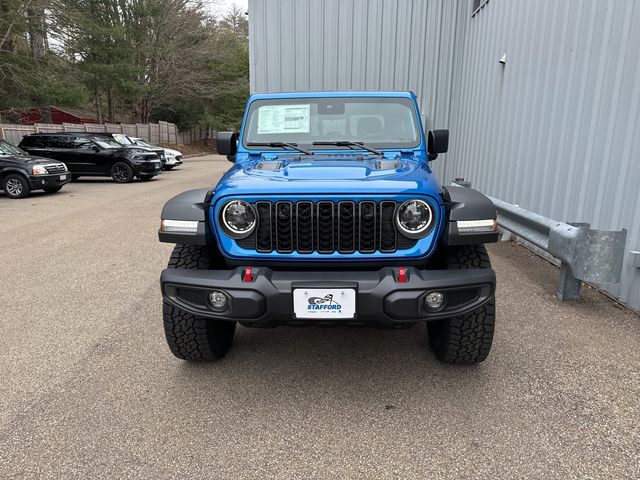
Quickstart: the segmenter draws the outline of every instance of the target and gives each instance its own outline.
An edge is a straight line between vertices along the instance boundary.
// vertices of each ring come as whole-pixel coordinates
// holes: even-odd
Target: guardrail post
[[[565,261],[561,262],[558,288],[556,294],[557,298],[562,301],[575,301],[579,300],[581,291],[582,281],[574,277],[570,267]]]

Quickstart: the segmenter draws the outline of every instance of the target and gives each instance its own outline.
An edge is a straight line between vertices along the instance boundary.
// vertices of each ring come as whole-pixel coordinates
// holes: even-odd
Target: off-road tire
[[[30,195],[31,189],[29,182],[23,175],[14,173],[6,176],[2,182],[2,188],[7,197],[16,199],[20,198],[24,198]]]
[[[231,347],[237,322],[206,319],[191,314],[163,301],[163,317],[166,340],[172,353],[177,357],[189,361],[212,360],[222,358]],[[172,253],[167,268],[207,270],[210,266],[211,260],[207,247],[192,245],[176,245]]]
[[[62,186],[56,186],[58,187],[53,187],[43,188],[43,191],[47,193],[55,193],[59,192],[62,188]]]
[[[175,165],[165,165],[164,167],[163,165],[163,170],[165,171],[169,171],[173,169]]]
[[[117,183],[129,183],[133,180],[134,176],[134,172],[132,167],[127,163],[123,161],[118,161],[111,166],[110,175],[113,181]]]
[[[495,294],[487,303],[467,314],[457,317],[427,323],[429,342],[437,358],[443,363],[456,364],[473,364],[482,362],[486,359],[491,348],[494,333],[495,317]],[[467,245],[469,246],[450,247],[446,253],[447,269],[491,268],[490,260],[485,247],[481,245]]]

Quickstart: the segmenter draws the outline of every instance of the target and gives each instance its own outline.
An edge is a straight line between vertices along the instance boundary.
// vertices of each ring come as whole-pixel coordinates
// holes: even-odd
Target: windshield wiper
[[[298,146],[296,143],[278,142],[248,142],[246,146],[257,146],[280,147],[288,147],[299,151],[305,154],[309,155],[313,155],[313,152],[311,152]]]
[[[324,146],[322,145],[329,146],[329,145],[336,146],[344,146],[348,147],[352,149],[355,147],[361,148],[366,150],[377,155],[383,156],[384,154],[380,151],[373,148],[366,146],[363,142],[359,142],[344,140],[339,141],[323,141],[313,142],[312,145],[317,146]]]

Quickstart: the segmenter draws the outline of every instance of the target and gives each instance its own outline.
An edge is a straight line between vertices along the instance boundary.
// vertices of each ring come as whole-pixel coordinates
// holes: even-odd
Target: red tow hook
[[[399,283],[406,283],[407,281],[407,273],[405,267],[400,267],[398,272],[397,281]]]
[[[251,267],[245,267],[244,272],[243,270],[242,281],[245,282],[252,282],[253,280],[252,271]]]

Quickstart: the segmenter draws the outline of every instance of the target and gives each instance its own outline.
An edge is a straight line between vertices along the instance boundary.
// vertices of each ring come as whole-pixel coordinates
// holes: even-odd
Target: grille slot
[[[359,225],[359,240],[360,252],[365,253],[373,253],[376,249],[376,230],[377,220],[376,203],[372,201],[364,201],[359,203],[360,224]]]
[[[380,205],[380,244],[379,248],[381,252],[393,252],[396,248],[396,231],[394,225],[394,215],[396,204],[392,201],[383,201]]]
[[[312,253],[314,248],[313,238],[314,227],[313,229],[314,217],[314,212],[313,203],[309,201],[301,201],[296,204],[296,216],[297,224],[296,229],[297,251],[301,253]]]
[[[405,238],[397,233],[395,223],[396,202],[387,200],[383,201],[366,200],[358,202],[348,201],[284,201],[273,202],[261,200],[254,203],[259,223],[254,233],[247,238],[237,241],[240,247],[260,253],[289,253],[310,254],[315,252],[323,254],[339,253],[348,254],[356,252],[370,254],[377,252],[388,253],[411,248],[416,244],[418,240]]]
[[[356,206],[354,202],[346,201],[338,202],[338,251],[341,253],[353,253],[355,250],[356,239],[355,238],[356,231],[355,224],[355,212]]]
[[[288,253],[293,251],[293,220],[292,203],[287,201],[285,202],[276,202],[276,247],[279,252]]]
[[[319,253],[333,253],[334,249],[334,203],[330,201],[323,201],[317,203],[317,236],[318,240],[317,245],[317,249]]]
[[[272,241],[273,236],[272,225],[272,206],[270,202],[261,201],[256,203],[256,207],[258,218],[258,226],[256,232],[256,251],[263,253],[268,253],[273,250]]]

